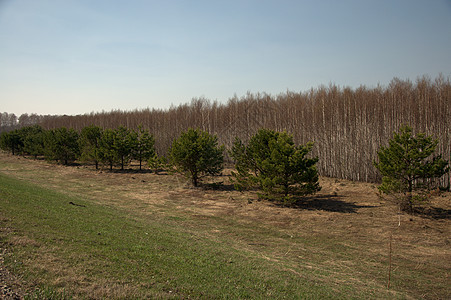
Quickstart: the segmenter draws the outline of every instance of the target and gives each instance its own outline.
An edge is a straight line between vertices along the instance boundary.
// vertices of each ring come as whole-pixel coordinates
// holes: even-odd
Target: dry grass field
[[[325,178],[320,179],[322,189],[318,194],[304,199],[292,207],[284,207],[276,203],[258,200],[255,193],[233,191],[228,174],[210,179],[220,184],[207,184],[200,188],[191,188],[187,180],[181,176],[128,170],[123,172],[96,171],[92,167],[80,166],[66,167],[46,162],[2,154],[0,156],[0,240],[5,257],[1,267],[9,273],[2,275],[3,284],[23,295],[33,295],[33,291],[49,289],[74,298],[257,298],[297,298],[299,294],[309,298],[322,298],[324,290],[329,298],[366,298],[447,299],[451,297],[450,285],[451,255],[450,240],[451,226],[451,192],[438,192],[432,195],[430,204],[422,215],[399,214],[396,207],[390,200],[379,196],[375,184]],[[189,272],[197,264],[177,256],[185,264],[182,274],[171,273],[171,267],[160,268],[155,264],[155,282],[151,284],[135,270],[135,260],[144,260],[136,247],[134,256],[118,257],[120,261],[129,260],[130,269],[110,268],[122,278],[117,278],[106,270],[116,261],[108,259],[108,267],[102,260],[104,253],[99,251],[98,255],[90,248],[76,248],[64,237],[48,242],[39,231],[28,231],[28,227],[21,223],[19,209],[14,208],[11,193],[3,186],[9,179],[22,182],[64,195],[64,209],[84,214],[92,207],[111,209],[143,228],[161,226],[180,235],[182,241],[189,237],[188,248],[208,257],[230,257],[225,270],[212,273],[216,281],[217,292],[212,291],[215,285],[209,283],[213,278],[198,279],[199,274]],[[224,279],[228,272],[239,274],[262,274],[262,287],[246,278],[235,281],[236,289],[242,283],[242,291],[235,295],[225,287]],[[155,246],[161,255],[175,255],[162,241],[162,247]],[[294,287],[306,282],[304,295]],[[94,233],[103,238],[107,234],[99,230]],[[387,288],[390,273],[390,289]],[[37,223],[36,227],[46,227]]]

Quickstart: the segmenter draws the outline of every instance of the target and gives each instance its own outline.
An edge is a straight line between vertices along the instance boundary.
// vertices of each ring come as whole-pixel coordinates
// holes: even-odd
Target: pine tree
[[[408,126],[401,126],[399,133],[395,132],[393,137],[389,142],[389,147],[381,147],[378,153],[379,162],[374,161],[374,166],[378,169],[382,176],[382,183],[378,188],[383,193],[395,195],[399,201],[400,209],[409,212],[413,212],[414,206],[417,199],[421,199],[418,194],[413,194],[416,192],[430,189],[434,180],[444,175],[448,170],[448,162],[441,157],[441,155],[430,157],[435,151],[439,141],[423,133],[418,133],[415,137],[412,133],[412,128]]]
[[[95,168],[98,169],[98,164],[100,160],[100,143],[102,135],[102,129],[97,126],[92,125],[83,128],[81,132],[79,140],[80,152],[81,152],[80,157],[81,160],[87,162],[95,162]]]
[[[3,150],[8,151],[9,151],[14,155],[18,154],[23,146],[23,141],[22,141],[18,130],[17,129],[10,132],[3,132],[0,137],[0,146]]]
[[[211,135],[207,132],[196,129],[190,129],[187,131],[182,133],[180,137],[173,142],[169,152],[169,159],[171,163],[177,170],[179,172],[183,173],[191,179],[193,186],[197,187],[200,178],[206,175],[218,175],[223,169],[223,164],[224,158],[223,154],[224,150],[224,146],[218,146],[218,140],[216,135]]]
[[[73,129],[68,129],[63,127],[48,131],[45,137],[44,145],[47,159],[53,159],[63,163],[64,165],[68,165],[69,162],[73,162],[77,158],[79,154],[78,137],[78,133]]]
[[[288,201],[292,195],[302,196],[314,193],[320,190],[317,171],[315,166],[318,160],[317,158],[308,158],[307,155],[311,151],[313,144],[309,143],[305,145],[296,146],[293,141],[293,138],[285,132],[276,132],[272,130],[262,129],[251,138],[247,147],[238,139],[236,139],[230,154],[235,161],[236,171],[232,173],[235,181],[235,186],[239,189],[245,189],[253,186],[257,186],[265,193],[260,195],[269,198],[274,198],[280,195],[284,201]]]
[[[123,126],[121,126],[116,129],[115,140],[114,139],[115,148],[117,152],[117,156],[119,157],[121,165],[121,170],[124,170],[125,163],[128,163],[131,157],[133,147],[136,143],[136,136],[132,135],[130,130]]]
[[[44,155],[45,151],[44,152],[44,147],[45,131],[42,127],[38,125],[33,126],[25,127],[21,129],[27,128],[24,132],[23,139],[23,149],[26,154],[32,155],[36,158],[41,155]]]
[[[116,131],[112,129],[105,129],[102,134],[100,141],[99,156],[100,160],[105,164],[108,164],[110,168],[110,171],[112,171],[113,167],[119,160],[118,153],[116,149]]]
[[[156,155],[155,150],[155,141],[154,137],[150,134],[148,130],[144,130],[140,124],[138,130],[131,132],[132,138],[134,142],[132,148],[132,158],[133,158],[139,161],[139,167],[142,171],[142,162],[147,161]]]
[[[164,170],[168,168],[168,162],[167,158],[163,156],[158,156],[156,153],[148,159],[147,163],[150,168],[154,170],[155,174],[157,174],[162,170]]]

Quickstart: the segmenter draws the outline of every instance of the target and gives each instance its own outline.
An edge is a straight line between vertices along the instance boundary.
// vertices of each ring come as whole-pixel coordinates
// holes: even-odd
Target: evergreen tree
[[[99,156],[100,160],[105,164],[109,164],[110,170],[112,170],[114,164],[118,163],[119,159],[118,153],[116,149],[116,131],[112,129],[105,129],[102,134],[100,141]]]
[[[8,151],[12,153],[12,155],[15,155],[19,153],[23,146],[23,142],[19,133],[18,130],[14,130],[10,132],[3,132],[0,137],[0,145],[3,150]]]
[[[412,133],[412,128],[408,126],[401,126],[399,133],[395,132],[393,137],[389,142],[389,147],[381,147],[378,153],[379,162],[374,161],[374,166],[378,169],[382,176],[382,183],[378,188],[383,193],[395,195],[399,201],[400,209],[412,213],[416,200],[425,199],[414,193],[420,191],[430,189],[434,180],[444,175],[448,170],[448,162],[440,157],[441,155],[430,157],[435,151],[438,140],[419,132],[415,137]]]
[[[271,198],[281,195],[284,200],[288,200],[290,195],[297,195],[301,196],[311,194],[320,190],[317,171],[315,166],[318,160],[317,158],[308,158],[307,155],[311,150],[313,144],[309,143],[304,146],[296,146],[293,141],[293,138],[285,132],[276,132],[272,130],[262,129],[255,135],[254,135],[246,146],[238,139],[236,139],[230,153],[232,158],[235,160],[236,172],[232,172],[235,182],[235,186],[239,189],[244,189],[257,186],[263,190],[264,194],[260,195]]]
[[[123,126],[121,126],[116,129],[115,139],[114,142],[115,148],[117,152],[117,156],[119,157],[121,165],[121,170],[124,170],[124,165],[129,162],[131,158],[132,150],[136,142],[136,136],[132,134],[130,130]]]
[[[197,187],[201,177],[207,175],[218,175],[223,169],[223,164],[224,158],[223,154],[224,150],[224,146],[218,146],[218,140],[216,135],[211,135],[207,132],[196,129],[190,129],[187,131],[182,133],[180,137],[173,142],[171,147],[169,150],[169,159],[171,163],[177,170],[179,172],[183,173],[191,179],[193,186]]]
[[[64,127],[48,131],[45,137],[44,142],[46,155],[47,159],[53,159],[63,163],[64,165],[68,165],[69,162],[73,162],[77,158],[79,154],[78,137],[78,133],[73,129],[68,129]]]
[[[23,149],[26,154],[32,155],[36,158],[41,155],[44,155],[45,153],[44,147],[45,131],[42,127],[38,125],[33,125],[35,126],[24,127],[23,136]]]
[[[9,132],[8,132],[5,131],[0,133],[0,149],[5,151],[9,151],[11,150],[9,144]]]
[[[97,126],[92,125],[83,128],[81,132],[79,140],[80,152],[81,152],[80,157],[81,160],[87,162],[92,162],[95,164],[95,168],[98,169],[98,165],[100,160],[100,143],[102,136],[102,129]]]
[[[140,124],[137,130],[132,132],[132,141],[134,141],[132,149],[132,158],[139,161],[139,167],[142,171],[142,160],[147,161],[156,155],[155,148],[155,141],[153,137],[148,130],[144,130]]]
[[[156,153],[148,159],[147,163],[150,168],[154,170],[155,174],[158,174],[160,171],[168,168],[168,162],[167,158],[163,156],[158,156]]]

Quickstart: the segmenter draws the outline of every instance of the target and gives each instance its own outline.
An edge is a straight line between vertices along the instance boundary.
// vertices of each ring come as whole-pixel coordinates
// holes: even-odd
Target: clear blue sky
[[[446,77],[451,75],[451,0],[272,0],[229,0],[225,1],[169,0],[154,1],[150,0],[0,0],[0,112],[51,114],[81,114],[96,111],[116,109],[130,110],[149,107],[164,108],[188,102],[196,96],[225,102],[235,94],[239,97],[248,92],[266,92],[274,95],[288,90],[297,92],[331,83],[355,88],[362,84],[371,87],[388,84],[393,77],[415,81],[418,76],[428,75],[434,79],[440,72]]]

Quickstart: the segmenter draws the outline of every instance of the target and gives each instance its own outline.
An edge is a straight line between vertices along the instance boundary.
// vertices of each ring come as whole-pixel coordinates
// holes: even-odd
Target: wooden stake
[[[388,279],[388,283],[387,288],[390,289],[391,276],[392,260],[392,234],[390,235],[389,250],[389,264]]]

